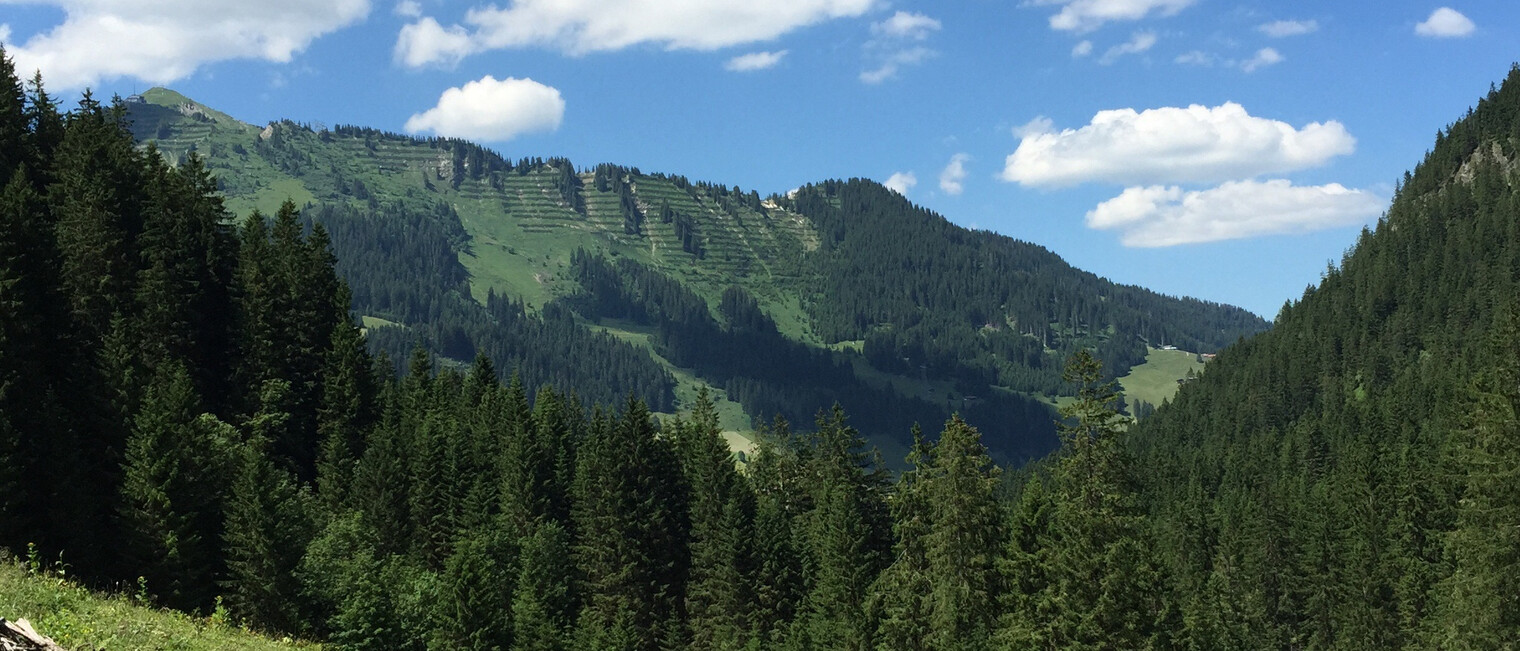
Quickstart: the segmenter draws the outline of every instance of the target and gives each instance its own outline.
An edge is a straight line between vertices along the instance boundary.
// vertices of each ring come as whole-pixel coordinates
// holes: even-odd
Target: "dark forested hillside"
[[[605,401],[609,391],[634,391],[654,409],[669,414],[706,386],[719,403],[726,430],[746,430],[779,414],[801,424],[835,401],[843,402],[875,443],[905,451],[912,422],[941,422],[957,409],[984,429],[1001,461],[1029,458],[1054,448],[1048,404],[1069,390],[1060,377],[1064,358],[1079,347],[1096,347],[1114,378],[1145,361],[1148,344],[1208,353],[1266,326],[1243,310],[1121,286],[1072,268],[1046,249],[988,233],[965,230],[870,181],[826,182],[783,197],[608,164],[580,168],[564,158],[507,158],[472,143],[446,138],[421,139],[360,127],[321,128],[284,121],[254,128],[162,88],[125,105],[136,138],[156,143],[170,160],[202,155],[234,210],[273,210],[288,197],[332,234],[340,273],[353,286],[353,308],[370,326],[370,348],[399,359],[418,341],[448,364],[465,365],[477,351],[487,351],[500,372],[580,388],[584,400]],[[620,274],[659,278],[681,296],[683,312],[630,319],[579,299],[588,289],[576,251],[615,261]],[[764,332],[717,336],[733,291],[741,291]]]
[[[865,356],[877,367],[901,372],[919,369],[968,387],[994,385],[1032,393],[1056,394],[1065,390],[1060,371],[1066,354],[1081,347],[1095,348],[1115,378],[1145,360],[1146,345],[1170,344],[1194,352],[1211,352],[1263,328],[1261,319],[1241,309],[1195,300],[1166,297],[1138,287],[1120,285],[1076,269],[1042,247],[986,232],[965,230],[872,181],[855,180],[806,186],[780,204],[808,217],[819,230],[822,246],[806,259],[818,282],[806,304],[816,331],[826,341],[863,340]]]
[[[1272,330],[1231,348],[1134,433],[1141,466],[1147,469],[1142,499],[1155,524],[1189,637],[1223,647],[1499,649],[1520,645],[1520,540],[1514,523],[1520,522],[1520,386],[1520,112],[1520,68],[1465,116],[1441,132],[1426,159],[1405,176],[1386,215],[1323,280],[1281,311]]]
[[[610,337],[580,328],[570,312],[557,304],[546,305],[539,315],[529,314],[521,300],[488,294],[483,305],[470,297],[468,274],[455,253],[469,241],[454,211],[440,203],[427,213],[414,213],[402,205],[372,209],[340,204],[325,204],[302,214],[312,229],[320,223],[330,237],[337,272],[348,281],[356,310],[371,317],[372,326],[365,332],[371,351],[383,352],[399,364],[416,345],[424,345],[446,359],[470,360],[480,353],[508,375],[517,372],[529,387],[548,383],[561,388],[575,387],[587,404],[614,404],[630,393],[658,411],[673,411],[673,381],[665,370],[644,351]]]

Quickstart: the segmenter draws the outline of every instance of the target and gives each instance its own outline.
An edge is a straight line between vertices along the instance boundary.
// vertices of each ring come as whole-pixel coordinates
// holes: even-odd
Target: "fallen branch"
[[[0,651],[65,651],[63,648],[48,638],[37,633],[25,618],[12,622],[0,617]]]

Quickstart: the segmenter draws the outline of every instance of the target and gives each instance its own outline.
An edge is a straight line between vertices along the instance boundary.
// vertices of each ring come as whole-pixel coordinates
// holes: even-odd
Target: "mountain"
[[[401,360],[416,341],[461,364],[484,352],[502,369],[518,369],[526,382],[586,387],[597,374],[612,391],[632,391],[661,412],[689,403],[701,385],[714,388],[727,430],[747,430],[777,414],[806,425],[818,409],[838,401],[894,460],[905,451],[911,422],[938,423],[957,410],[985,429],[992,448],[1006,461],[1037,456],[1054,447],[1049,404],[1069,390],[1061,380],[1061,361],[1077,347],[1095,347],[1115,378],[1144,363],[1149,344],[1209,353],[1267,326],[1263,320],[1239,308],[1157,294],[1078,271],[1042,247],[986,232],[963,229],[869,180],[827,181],[776,196],[604,163],[583,169],[562,158],[514,160],[460,139],[416,138],[359,127],[306,125],[283,121],[256,128],[165,89],[152,89],[126,103],[134,135],[173,160],[202,156],[234,212],[273,212],[288,198],[326,227],[373,347]],[[573,361],[578,351],[593,351],[597,363]],[[609,394],[582,397],[610,404]]]
[[[1132,433],[1143,477],[1142,500],[1156,527],[1163,564],[1172,572],[1175,603],[1192,639],[1224,648],[1512,648],[1520,643],[1520,540],[1514,524],[1520,520],[1520,303],[1520,68],[1512,69],[1504,83],[1441,133],[1423,161],[1403,178],[1386,214],[1316,286],[1283,308],[1272,329],[1224,350],[1205,372]]]

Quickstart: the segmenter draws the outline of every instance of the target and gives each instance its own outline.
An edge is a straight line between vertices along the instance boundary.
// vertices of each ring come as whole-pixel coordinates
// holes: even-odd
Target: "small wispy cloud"
[[[1283,61],[1284,57],[1278,51],[1270,47],[1260,49],[1251,59],[1244,61],[1241,65],[1241,69],[1248,74],[1261,68],[1277,64]]]
[[[770,68],[775,66],[789,53],[788,49],[772,52],[764,51],[745,54],[733,57],[726,62],[724,66],[726,70],[740,72],[756,71]]]
[[[422,8],[419,2],[415,0],[402,0],[395,5],[393,11],[394,15],[406,18],[420,18],[422,15]]]
[[[1034,118],[1027,122],[1012,129],[1013,135],[1021,139],[1054,132],[1054,122],[1049,118],[1042,115]]]
[[[1257,26],[1258,31],[1272,38],[1282,38],[1307,34],[1317,31],[1319,26],[1316,20],[1311,19],[1306,21],[1292,20],[1278,20]]]
[[[871,25],[872,38],[862,45],[866,59],[872,66],[859,73],[859,79],[865,84],[878,84],[896,77],[902,68],[920,63],[936,55],[936,51],[922,44],[934,33],[941,29],[941,22],[924,14],[898,11],[893,16]]]
[[[1217,58],[1213,55],[1200,50],[1194,50],[1177,56],[1174,60],[1175,63],[1182,65],[1207,66],[1213,66]]]
[[[1097,62],[1102,65],[1110,65],[1125,56],[1142,53],[1148,50],[1156,44],[1158,37],[1154,32],[1144,31],[1134,33],[1129,41],[1109,48]]]
[[[879,67],[861,72],[858,78],[863,82],[869,84],[878,84],[895,77],[902,67],[917,64],[937,54],[934,50],[924,47],[917,47],[893,52],[880,62]]]
[[[1080,58],[1085,57],[1091,54],[1094,48],[1093,43],[1089,40],[1083,40],[1076,44],[1073,48],[1071,53],[1073,58]]]
[[[894,15],[886,20],[874,23],[871,28],[874,35],[913,40],[924,40],[932,33],[940,30],[942,26],[940,21],[923,14],[897,11]]]
[[[965,165],[971,158],[967,153],[956,153],[939,175],[939,188],[946,193],[953,196],[959,196],[964,190],[964,181],[968,174]]]

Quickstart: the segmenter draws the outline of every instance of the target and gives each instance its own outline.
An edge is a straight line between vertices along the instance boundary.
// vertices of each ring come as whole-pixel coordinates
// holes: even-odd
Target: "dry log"
[[[0,617],[0,651],[67,651],[50,639],[37,633],[25,618],[12,622]]]

